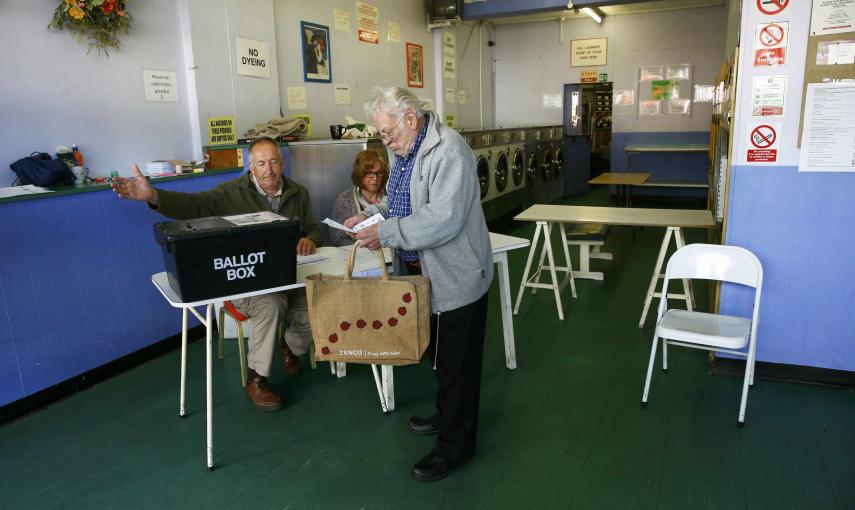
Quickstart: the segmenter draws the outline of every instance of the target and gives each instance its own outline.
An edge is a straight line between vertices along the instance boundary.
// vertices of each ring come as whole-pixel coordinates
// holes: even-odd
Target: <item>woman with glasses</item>
[[[385,194],[385,188],[388,178],[387,164],[377,151],[371,150],[363,150],[357,156],[353,164],[353,170],[351,176],[353,187],[342,192],[338,197],[334,205],[330,218],[337,222],[342,223],[347,219],[361,212],[368,206],[379,204]],[[351,245],[354,241],[345,232],[335,229],[330,229],[331,245],[337,246]]]

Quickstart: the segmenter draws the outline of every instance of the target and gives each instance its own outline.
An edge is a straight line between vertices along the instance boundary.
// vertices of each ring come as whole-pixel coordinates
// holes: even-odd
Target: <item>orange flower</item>
[[[77,20],[78,20],[82,19],[85,15],[84,11],[77,7],[78,6],[74,6],[70,8],[68,12],[71,17]]]
[[[116,10],[118,1],[116,0],[105,0],[102,6],[102,10],[103,14],[108,15]]]

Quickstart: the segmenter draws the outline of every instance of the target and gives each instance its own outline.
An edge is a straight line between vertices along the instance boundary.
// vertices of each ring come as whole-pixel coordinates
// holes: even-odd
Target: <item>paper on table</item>
[[[312,255],[297,255],[297,266],[316,263],[329,259],[329,257],[317,253]]]
[[[375,270],[380,268],[379,259],[375,251],[361,248],[357,250],[353,273],[363,273],[369,271]],[[338,247],[346,261],[352,250],[352,245],[348,246]],[[385,260],[387,264],[391,262],[391,251],[388,246],[382,249]]]
[[[355,233],[367,227],[378,223],[384,220],[383,216],[378,213],[359,223],[352,228],[349,228],[329,218],[325,219],[321,222],[331,227],[340,230],[351,233]]]
[[[223,219],[237,226],[241,226],[266,223],[288,219],[283,216],[269,211],[264,211],[260,212],[229,216],[224,216]]]
[[[0,198],[4,198],[16,196],[36,194],[52,192],[52,190],[33,185],[23,185],[21,186],[16,186],[4,188],[0,188]]]

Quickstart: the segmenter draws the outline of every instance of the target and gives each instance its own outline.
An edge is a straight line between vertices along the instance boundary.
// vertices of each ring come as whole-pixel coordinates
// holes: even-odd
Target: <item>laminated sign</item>
[[[779,126],[771,124],[757,124],[752,127],[749,133],[749,148],[746,155],[746,163],[775,163],[777,160],[777,147]]]
[[[788,26],[788,22],[777,22],[773,23],[757,24],[755,33],[754,67],[772,66],[783,65],[786,59],[786,53],[788,34],[789,30]]]

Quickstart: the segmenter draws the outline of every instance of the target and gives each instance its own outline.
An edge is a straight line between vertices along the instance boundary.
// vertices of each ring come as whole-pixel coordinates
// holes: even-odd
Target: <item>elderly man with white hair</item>
[[[425,103],[406,89],[394,87],[374,90],[374,98],[364,106],[389,153],[391,171],[385,199],[344,222],[350,226],[379,211],[387,220],[358,232],[356,239],[364,246],[373,250],[387,245],[395,249],[394,267],[397,274],[421,274],[431,280],[431,344],[428,348],[437,379],[436,412],[429,417],[410,417],[409,429],[418,435],[439,434],[432,451],[412,467],[413,478],[428,482],[443,478],[453,469],[471,458],[475,453],[488,290],[493,276],[491,246],[481,204],[474,154],[460,135],[440,122],[436,114],[427,109]]]

